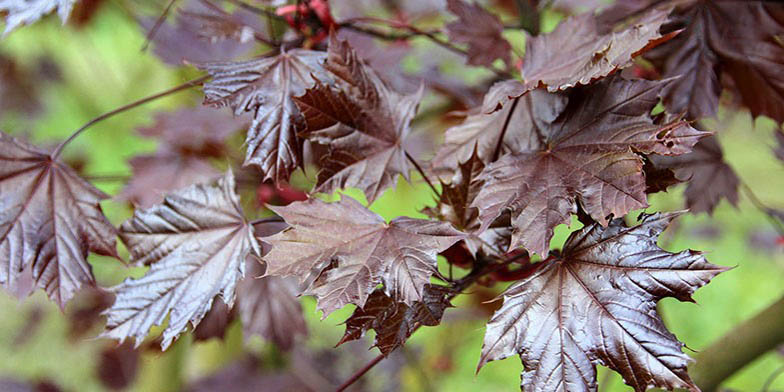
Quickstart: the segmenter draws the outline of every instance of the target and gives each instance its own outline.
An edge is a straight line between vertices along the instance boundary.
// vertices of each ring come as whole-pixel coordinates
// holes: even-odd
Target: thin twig
[[[778,218],[774,215],[775,210],[769,207],[762,202],[748,185],[746,182],[742,182],[741,186],[752,204],[759,210],[764,213],[781,236],[784,236],[784,223]]]
[[[356,372],[347,380],[336,389],[336,392],[341,392],[345,390],[355,382],[358,380],[366,373],[385,358],[385,354],[380,354],[372,360],[362,368]]]
[[[239,0],[228,0],[229,2],[234,4],[248,11],[261,15],[265,16],[272,19],[285,22],[285,19],[281,16],[272,11],[259,7],[249,4]]]
[[[145,52],[148,48],[150,43],[168,16],[172,8],[177,0],[170,0],[166,7],[162,13],[157,19],[155,23],[150,30],[146,36],[145,41],[141,49],[141,52]]]
[[[424,171],[415,159],[406,151],[405,150],[405,154],[408,160],[414,165],[417,170],[434,193],[440,198],[440,193],[434,186]]]
[[[101,121],[123,112],[139,106],[149,102],[192,87],[200,84],[209,78],[209,74],[195,79],[157,94],[149,96],[120,107],[94,118],[75,131],[75,132],[59,145],[57,147],[51,155],[53,160],[58,158],[64,147],[77,137],[84,131],[91,126]]]
[[[502,127],[501,133],[498,140],[493,153],[492,162],[498,160],[505,135],[508,128],[517,105],[521,97],[515,97],[511,105],[510,110],[508,114]]]
[[[784,374],[784,367],[780,367],[771,374],[766,381],[763,386],[761,390],[761,392],[768,392],[774,381],[782,374]]]

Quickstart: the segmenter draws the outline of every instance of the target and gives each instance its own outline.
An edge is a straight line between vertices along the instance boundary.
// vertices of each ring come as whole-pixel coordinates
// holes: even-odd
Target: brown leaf
[[[784,122],[784,47],[784,2],[718,0],[714,1],[695,1],[692,6],[675,17],[687,26],[678,37],[653,51],[649,57],[660,66],[664,77],[680,76],[678,82],[671,85],[665,90],[664,103],[669,112],[676,113],[687,113],[690,119],[715,116],[722,88],[720,82],[722,73],[732,78],[733,91],[738,94],[754,116],[766,115],[780,123]]]
[[[618,69],[629,65],[634,57],[651,43],[664,38],[659,32],[660,26],[666,21],[670,10],[653,9],[644,14],[629,27],[620,31],[601,34],[594,14],[590,12],[569,18],[558,25],[553,32],[531,38],[527,40],[522,72],[526,84],[535,87],[543,85],[550,91],[556,91],[582,84],[586,84],[609,75]]]
[[[294,98],[308,124],[304,136],[312,141],[329,146],[328,152],[320,161],[321,169],[319,173],[315,191],[329,193],[341,188],[354,187],[361,189],[371,203],[387,188],[395,185],[398,174],[408,179],[410,165],[405,156],[404,144],[410,132],[410,122],[416,112],[422,93],[405,96],[391,90],[375,72],[364,64],[347,42],[338,40],[333,34],[330,39],[327,61],[324,67],[336,77],[336,89],[319,82],[303,96]]]
[[[11,111],[31,115],[40,109],[40,104],[38,101],[38,90],[37,85],[33,80],[37,80],[34,75],[12,58],[0,54],[0,115],[4,115],[6,112]]]
[[[659,169],[671,169],[674,173],[676,178],[681,181],[689,181],[685,193],[686,205],[692,213],[707,212],[711,214],[722,198],[726,199],[735,207],[738,202],[738,189],[740,181],[732,168],[724,161],[721,147],[716,138],[712,136],[703,139],[694,146],[694,152],[675,157],[651,157],[655,167]]]
[[[214,298],[211,307],[204,317],[193,330],[192,335],[194,341],[205,341],[213,338],[224,339],[227,329],[236,317],[233,308],[229,307],[226,303],[218,298]],[[239,297],[239,289],[238,294]]]
[[[161,324],[170,314],[161,345],[164,350],[190,323],[197,326],[211,306],[214,299],[218,294],[229,307],[233,304],[237,282],[244,276],[246,257],[260,257],[261,250],[253,234],[253,229],[244,219],[236,193],[233,174],[230,170],[217,186],[194,185],[168,195],[162,203],[145,210],[137,210],[134,215],[120,227],[120,237],[128,248],[134,263],[152,266],[140,279],[128,279],[112,289],[117,295],[115,302],[108,311],[107,330],[101,335],[122,341],[132,337],[138,346],[152,326]]]
[[[451,291],[443,286],[429,284],[425,286],[423,300],[415,302],[410,306],[404,303],[395,301],[381,290],[377,290],[372,293],[363,307],[358,307],[345,322],[346,330],[338,345],[354,340],[360,339],[366,331],[373,329],[376,333],[374,347],[378,347],[383,354],[387,355],[397,348],[403,345],[419,325],[432,326],[439,325],[444,312],[447,308],[452,307],[449,298]]]
[[[28,25],[37,21],[46,15],[56,10],[63,24],[66,22],[74,5],[77,0],[0,0],[0,13],[6,12],[5,21],[5,30],[2,36],[7,36],[10,32],[23,25]]]
[[[303,282],[308,282],[309,286],[304,294],[317,296],[319,310],[324,311],[324,316],[349,303],[362,307],[370,294],[378,284],[383,283],[387,294],[397,300],[410,305],[423,299],[425,287],[432,275],[437,272],[436,255],[461,239],[464,235],[447,223],[400,217],[386,223],[382,218],[351,198],[345,197],[339,202],[326,203],[316,199],[293,203],[288,206],[271,208],[292,227],[266,239],[272,246],[271,252],[263,258],[268,262],[268,275],[296,276]]]
[[[778,130],[780,131],[775,132],[775,137],[777,141],[777,147],[775,147],[774,152],[775,156],[781,161],[784,163],[784,131],[782,130]]]
[[[691,128],[685,121],[672,121],[662,125],[653,123],[649,113],[658,102],[658,94],[667,82],[653,82],[642,80],[626,80],[616,76],[589,87],[572,90],[568,104],[556,121],[541,127],[513,121],[510,125],[516,138],[513,152],[488,165],[478,180],[485,182],[473,203],[479,209],[483,227],[488,227],[506,211],[510,211],[514,229],[510,249],[521,246],[530,251],[545,256],[549,249],[549,241],[556,225],[571,223],[570,215],[577,213],[578,204],[597,222],[606,225],[609,214],[618,217],[632,210],[647,207],[645,177],[642,171],[643,162],[640,154],[680,155],[689,152],[698,139],[708,134]],[[519,110],[527,110],[524,105],[518,104]]]
[[[503,305],[488,323],[479,368],[488,362],[519,354],[525,368],[522,375],[522,390],[527,391],[596,391],[596,364],[608,366],[622,375],[626,383],[637,391],[642,392],[653,386],[669,389],[678,388],[700,391],[687,375],[688,356],[681,352],[683,345],[666,328],[656,311],[656,302],[665,297],[673,297],[682,301],[692,301],[692,293],[728,268],[709,264],[699,252],[688,250],[673,254],[663,250],[656,244],[659,235],[678,214],[658,214],[644,217],[640,225],[627,229],[619,218],[605,228],[596,223],[571,234],[564,247],[562,255],[542,262],[533,275],[516,283],[505,292]]]
[[[496,59],[500,59],[507,63],[511,62],[510,52],[512,47],[503,36],[504,27],[499,17],[489,12],[475,2],[470,4],[462,0],[447,0],[447,7],[450,12],[458,16],[458,20],[446,25],[447,34],[452,41],[467,44],[467,64],[481,66],[491,66]]]
[[[237,116],[247,112],[253,112],[253,121],[248,131],[246,141],[247,147],[245,163],[259,166],[264,174],[264,180],[271,179],[276,182],[287,181],[291,173],[302,164],[302,141],[297,135],[297,131],[303,126],[302,117],[292,98],[305,93],[306,89],[314,85],[315,80],[329,83],[331,79],[323,68],[325,53],[302,49],[294,49],[275,56],[239,62],[215,63],[199,65],[200,69],[206,70],[214,79],[204,85],[205,100],[203,104],[218,107],[229,106]]]
[[[37,287],[44,289],[50,298],[63,308],[71,297],[84,285],[94,285],[94,278],[86,259],[88,250],[103,255],[118,257],[116,251],[116,230],[103,214],[99,202],[109,197],[81,178],[69,167],[53,159],[48,153],[0,132],[0,220],[0,251],[4,264],[0,271],[0,284],[10,289],[15,286],[19,277],[29,265],[32,269],[32,277]]]
[[[97,371],[97,375],[102,385],[111,390],[123,390],[132,384],[136,377],[140,363],[140,352],[131,345],[127,343],[121,345],[105,347],[100,353]]]

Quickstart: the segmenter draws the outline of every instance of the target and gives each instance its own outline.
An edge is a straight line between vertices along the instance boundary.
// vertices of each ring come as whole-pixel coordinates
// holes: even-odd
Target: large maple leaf
[[[656,302],[665,297],[673,297],[683,301],[692,301],[691,294],[727,268],[709,264],[699,252],[688,250],[672,254],[656,246],[658,237],[677,214],[647,215],[638,226],[627,228],[619,218],[605,228],[598,224],[592,224],[572,234],[567,241],[561,255],[544,261],[533,275],[514,284],[504,294],[504,303],[488,323],[479,368],[488,362],[519,354],[525,368],[522,375],[522,390],[527,391],[596,391],[596,364],[607,366],[620,373],[628,385],[641,392],[653,386],[669,389],[684,388],[694,391],[699,390],[690,379],[686,369],[689,359],[681,350],[683,346],[666,328],[656,311]]]
[[[50,298],[62,308],[84,284],[95,284],[90,265],[86,261],[88,250],[99,254],[117,257],[115,244],[116,230],[103,214],[99,202],[109,197],[78,176],[74,170],[53,158],[46,152],[0,132],[0,253],[3,265],[0,269],[0,284],[12,289],[26,269],[31,268],[35,285],[45,290]]]
[[[496,59],[500,59],[507,63],[511,61],[511,45],[503,36],[504,27],[499,17],[489,12],[477,4],[470,4],[462,0],[447,0],[447,7],[450,12],[458,16],[459,20],[449,23],[446,27],[447,33],[450,39],[456,42],[467,44],[467,64],[482,66],[491,66]]]
[[[402,95],[389,88],[376,72],[364,64],[347,42],[338,40],[333,34],[330,39],[327,62],[324,67],[335,76],[337,89],[318,82],[302,96],[295,99],[305,118],[307,125],[305,135],[308,139],[328,146],[328,153],[322,158],[315,191],[329,193],[343,187],[356,187],[362,190],[371,203],[387,188],[394,185],[399,174],[407,179],[410,168],[404,145],[410,132],[410,122],[416,112],[423,90],[413,95]]]
[[[213,300],[218,295],[231,307],[235,298],[235,287],[244,274],[246,257],[261,257],[260,248],[253,234],[253,229],[244,219],[235,190],[234,178],[230,170],[217,186],[197,184],[167,195],[162,203],[145,210],[137,210],[134,216],[120,226],[120,237],[129,249],[133,261],[141,265],[150,265],[150,269],[140,279],[128,279],[111,290],[116,294],[116,301],[108,311],[107,329],[102,336],[123,340],[133,338],[138,345],[152,326],[161,324],[170,313],[168,325],[163,332],[162,349],[166,348],[190,323],[196,327],[210,308]]]
[[[671,113],[686,113],[693,119],[715,115],[717,109],[722,88],[722,74],[729,76],[733,82],[731,89],[737,93],[754,116],[767,115],[780,123],[784,121],[784,46],[781,41],[784,30],[784,2],[718,0],[714,1],[696,1],[684,11],[676,15],[676,19],[686,26],[684,31],[676,38],[651,52],[649,57],[661,68],[664,77],[682,76],[679,81],[669,86],[664,95],[664,104]]]
[[[324,82],[332,80],[322,66],[326,58],[326,53],[302,49],[294,49],[275,56],[247,61],[205,64],[199,66],[212,76],[213,80],[204,85],[205,100],[204,104],[216,106],[230,106],[237,116],[247,111],[253,112],[253,121],[248,131],[246,141],[247,147],[245,163],[259,166],[264,174],[264,179],[272,179],[277,182],[288,180],[291,173],[302,164],[302,141],[296,134],[303,124],[301,115],[293,100],[294,97],[302,94],[318,80]]]
[[[658,102],[658,94],[667,83],[624,79],[614,76],[590,87],[572,90],[568,104],[557,120],[544,128],[526,123],[520,124],[523,130],[516,133],[516,150],[489,165],[477,180],[485,182],[473,205],[479,208],[483,227],[487,227],[505,211],[511,211],[514,229],[511,248],[522,246],[531,252],[546,255],[554,227],[562,223],[570,223],[570,214],[577,213],[577,201],[595,221],[606,224],[608,215],[621,216],[629,211],[647,206],[642,157],[637,153],[668,155],[679,155],[689,152],[694,144],[708,133],[697,131],[683,121],[674,121],[664,124],[655,124],[650,116],[650,112]],[[519,110],[528,110],[518,104]],[[518,127],[515,122],[509,127]]]
[[[387,355],[402,345],[420,325],[431,326],[439,325],[446,309],[452,306],[449,299],[452,293],[447,287],[429,284],[425,288],[423,299],[410,306],[395,300],[387,295],[381,290],[377,290],[372,293],[362,308],[357,308],[345,322],[346,330],[338,345],[354,340],[360,339],[368,330],[373,329],[376,333],[374,347],[378,347],[383,354]]]
[[[326,203],[316,199],[293,203],[285,207],[269,207],[283,218],[292,227],[264,240],[272,245],[272,250],[263,258],[268,264],[267,274],[271,275],[298,276],[302,282],[310,282],[305,294],[316,295],[319,309],[323,310],[325,316],[335,310],[349,303],[362,307],[378,284],[383,283],[388,296],[410,305],[423,299],[425,287],[432,275],[437,272],[436,255],[464,237],[448,223],[401,217],[395,219],[388,223],[352,198],[344,197],[340,202]]]
[[[0,12],[4,11],[7,12],[5,19],[6,26],[3,34],[6,35],[20,26],[34,23],[46,15],[56,10],[62,22],[66,22],[76,1],[77,0],[0,0]]]
[[[622,30],[601,34],[595,15],[590,12],[569,18],[557,26],[555,30],[548,34],[537,36],[527,40],[522,72],[526,84],[536,87],[542,85],[552,92],[581,84],[588,84],[592,81],[606,76],[617,70],[630,64],[633,57],[651,45],[655,45],[672,37],[659,34],[659,28],[667,19],[670,10],[659,10],[653,9],[644,14],[630,26]]]

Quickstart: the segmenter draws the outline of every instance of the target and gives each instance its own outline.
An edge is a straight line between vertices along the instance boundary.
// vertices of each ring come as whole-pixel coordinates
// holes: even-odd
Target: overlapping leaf
[[[34,23],[46,15],[56,10],[63,23],[67,21],[76,0],[0,0],[0,12],[7,12],[5,19],[5,30],[3,34],[6,35],[20,26]]]
[[[511,211],[513,228],[511,248],[522,246],[531,252],[546,255],[554,227],[562,223],[569,224],[571,214],[577,213],[577,202],[597,223],[606,224],[608,215],[621,216],[631,210],[646,207],[645,178],[642,171],[643,162],[640,154],[679,155],[689,152],[698,139],[708,134],[695,130],[684,121],[674,121],[664,124],[654,124],[649,114],[658,101],[658,94],[667,82],[653,82],[642,80],[630,80],[614,77],[588,87],[572,90],[568,104],[556,121],[542,127],[512,122],[509,128],[522,127],[521,131],[513,131],[517,137],[514,151],[489,165],[477,180],[485,182],[473,204],[479,208],[483,227],[487,227],[505,211]]]
[[[430,284],[425,287],[423,299],[414,303],[410,306],[395,300],[387,295],[381,290],[377,290],[372,293],[363,307],[356,309],[346,322],[346,330],[338,345],[354,340],[360,339],[368,330],[374,329],[376,336],[374,344],[385,356],[404,344],[419,325],[430,326],[436,326],[440,324],[444,311],[452,306],[449,300],[450,290],[446,287]]]
[[[410,165],[406,158],[404,145],[410,130],[410,121],[414,117],[423,90],[416,94],[405,96],[391,90],[375,72],[364,64],[347,42],[341,42],[332,34],[330,41],[327,61],[324,67],[336,77],[336,89],[319,82],[304,95],[294,99],[304,115],[307,128],[305,135],[311,140],[328,146],[329,152],[321,159],[316,191],[329,193],[343,187],[356,187],[362,190],[370,202],[376,199],[385,189],[394,185],[399,174],[408,179]]]
[[[677,38],[656,49],[649,57],[661,68],[664,77],[680,76],[679,82],[668,86],[664,95],[664,104],[671,113],[686,113],[693,119],[715,115],[722,87],[722,74],[732,79],[732,90],[737,93],[754,116],[767,115],[780,123],[784,121],[784,47],[781,43],[784,32],[784,2],[719,0],[715,1],[695,1],[692,6],[675,17],[686,28]]]
[[[698,142],[691,153],[675,157],[651,157],[654,166],[659,169],[671,169],[679,181],[688,181],[688,185],[685,191],[686,205],[692,213],[706,212],[711,213],[722,199],[726,199],[733,205],[737,205],[738,199],[738,187],[741,182],[731,167],[724,161],[721,147],[715,137],[707,137]]]
[[[93,285],[94,281],[90,266],[86,260],[88,250],[99,254],[117,257],[115,245],[116,230],[103,214],[99,202],[109,197],[78,176],[73,169],[54,159],[46,152],[0,132],[0,261],[0,284],[10,289],[17,285],[17,281],[26,269],[32,268],[32,278],[36,286],[45,290],[50,298],[64,308],[69,299],[84,285]]]
[[[606,76],[617,70],[630,64],[633,57],[648,46],[670,38],[661,36],[658,29],[667,19],[670,10],[653,9],[644,14],[632,25],[620,31],[604,34],[600,33],[596,18],[591,12],[572,17],[559,24],[554,31],[548,34],[537,36],[527,40],[522,72],[526,84],[533,86],[546,86],[549,91],[555,91],[582,84],[588,84],[592,81]]]
[[[247,147],[245,163],[259,166],[264,174],[264,179],[271,179],[277,182],[288,180],[291,173],[302,164],[302,141],[296,134],[303,124],[301,114],[293,100],[294,97],[302,94],[314,84],[314,79],[328,84],[331,78],[323,68],[326,55],[322,52],[300,49],[294,49],[275,56],[247,61],[206,64],[199,66],[212,76],[213,80],[204,85],[205,105],[230,106],[236,115],[240,115],[247,111],[253,113],[253,120],[248,132],[246,140]]]
[[[451,40],[468,45],[467,52],[467,60],[468,64],[480,66],[491,66],[496,59],[500,59],[507,63],[511,60],[510,54],[511,46],[503,36],[504,27],[499,18],[476,3],[470,4],[463,0],[447,0],[447,7],[450,12],[457,16],[459,20],[449,23],[446,27],[447,33]]]
[[[288,206],[271,208],[292,227],[265,240],[273,246],[271,252],[264,257],[268,265],[267,273],[271,275],[296,276],[302,281],[310,284],[305,294],[316,296],[319,308],[326,315],[349,303],[362,307],[378,284],[383,283],[387,294],[396,300],[410,305],[423,299],[425,286],[437,268],[436,255],[462,238],[462,234],[447,223],[400,217],[388,223],[353,199],[344,197],[340,202],[326,203],[316,199],[293,203]]]
[[[166,348],[189,324],[197,325],[210,308],[214,297],[219,295],[230,307],[234,302],[236,285],[244,275],[246,257],[260,257],[260,248],[253,234],[253,229],[244,219],[234,187],[234,178],[230,170],[217,186],[195,185],[170,194],[162,203],[145,210],[140,210],[120,227],[120,235],[130,252],[133,261],[141,265],[150,265],[149,271],[140,279],[128,279],[112,289],[116,294],[115,304],[107,311],[107,329],[102,336],[123,340],[133,338],[138,345],[152,326],[161,324],[170,313],[168,325],[163,333],[162,348]]]
[[[692,301],[691,294],[727,268],[712,265],[698,252],[688,250],[673,254],[663,250],[656,244],[659,235],[678,214],[657,214],[644,217],[640,225],[627,229],[618,218],[605,228],[598,224],[587,226],[569,237],[559,257],[545,261],[533,275],[515,284],[504,293],[504,303],[488,324],[479,367],[488,362],[519,354],[525,368],[522,374],[522,390],[527,391],[596,391],[596,364],[607,366],[620,373],[628,385],[641,392],[654,385],[666,389],[683,388],[693,391],[699,390],[689,377],[686,369],[689,359],[681,350],[683,346],[667,329],[656,311],[656,302],[665,297],[673,297],[683,301]]]

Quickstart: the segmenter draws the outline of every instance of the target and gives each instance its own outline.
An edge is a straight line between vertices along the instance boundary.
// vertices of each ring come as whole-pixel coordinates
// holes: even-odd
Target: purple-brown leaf
[[[302,49],[294,49],[275,56],[239,62],[216,63],[200,65],[201,69],[206,70],[214,79],[204,85],[205,104],[218,107],[229,106],[237,116],[247,112],[253,112],[253,120],[248,132],[246,140],[247,147],[245,163],[259,166],[264,174],[264,180],[271,179],[276,182],[287,181],[291,173],[302,164],[302,155],[303,141],[296,135],[303,125],[301,113],[292,99],[302,94],[317,81],[330,83],[331,79],[322,67],[326,57],[325,53]]]
[[[450,290],[442,286],[428,284],[425,288],[422,300],[415,302],[410,306],[404,303],[395,301],[381,290],[377,290],[372,293],[363,307],[358,307],[345,322],[346,330],[338,345],[354,340],[360,339],[367,330],[374,329],[376,336],[374,344],[385,356],[404,344],[419,325],[436,326],[440,324],[444,311],[452,306],[449,300]]]
[[[74,170],[62,163],[53,159],[48,153],[0,132],[0,253],[3,265],[0,269],[0,284],[13,290],[24,269],[31,267],[33,280],[36,286],[45,290],[50,298],[62,308],[83,285],[94,285],[94,280],[90,266],[86,260],[88,250],[103,255],[118,257],[116,251],[116,230],[103,214],[99,202],[109,197],[75,174]]]
[[[479,66],[491,66],[496,59],[500,59],[507,63],[511,61],[510,53],[511,45],[503,36],[504,27],[499,18],[476,3],[470,4],[463,0],[447,0],[447,7],[450,12],[457,16],[459,20],[449,23],[446,27],[447,33],[450,39],[456,42],[467,44],[467,64]]]
[[[708,134],[694,129],[682,120],[655,125],[649,113],[658,102],[658,94],[667,82],[654,82],[613,77],[589,87],[572,90],[568,104],[555,122],[542,126],[533,126],[527,122],[509,124],[515,143],[509,154],[487,166],[478,180],[485,182],[473,204],[479,209],[483,227],[487,227],[506,211],[511,211],[513,228],[511,248],[521,247],[544,256],[549,251],[549,241],[556,225],[571,223],[570,215],[577,213],[577,203],[597,222],[606,225],[609,214],[618,217],[632,210],[647,207],[645,176],[642,171],[643,161],[640,154],[680,155],[689,152],[698,139]],[[517,104],[518,110],[526,110],[527,105]],[[504,109],[489,116],[504,114]]]
[[[101,335],[123,341],[127,338],[133,338],[138,345],[152,326],[159,325],[170,315],[161,346],[164,350],[190,323],[196,327],[210,308],[214,298],[219,295],[230,308],[234,301],[236,284],[244,275],[246,258],[260,257],[261,250],[253,234],[253,229],[244,219],[235,190],[234,178],[230,170],[217,186],[194,185],[168,195],[162,203],[145,210],[137,210],[132,218],[120,227],[120,237],[128,248],[134,263],[151,266],[146,275],[138,279],[128,279],[112,289],[117,296],[114,304],[108,311],[107,330]]]
[[[410,305],[423,299],[425,287],[433,274],[437,272],[436,255],[461,239],[464,235],[447,223],[400,217],[388,223],[353,199],[344,197],[340,202],[326,203],[316,199],[293,203],[288,206],[271,208],[292,227],[264,240],[272,245],[272,250],[264,258],[268,265],[267,274],[283,276],[298,276],[301,282],[306,282],[310,285],[304,294],[316,296],[319,308],[326,315],[347,304],[355,304],[361,308],[378,284],[383,283],[386,293],[395,299]]]
[[[560,256],[543,262],[534,274],[516,283],[505,292],[503,305],[488,322],[479,368],[488,362],[519,354],[525,368],[522,374],[522,390],[527,391],[596,391],[596,365],[608,366],[622,375],[626,383],[639,392],[655,386],[667,389],[684,388],[693,391],[700,391],[689,377],[686,368],[690,358],[681,352],[683,345],[667,329],[655,310],[657,301],[668,296],[683,301],[692,301],[691,294],[727,268],[709,264],[699,252],[688,250],[677,253],[666,252],[657,246],[658,236],[678,214],[658,214],[644,217],[640,225],[631,228],[625,227],[619,218],[605,228],[598,224],[587,226],[569,237]]]
[[[337,189],[355,186],[364,192],[369,202],[374,201],[385,189],[395,185],[398,174],[408,179],[410,165],[406,158],[404,145],[410,132],[410,121],[414,117],[423,91],[412,95],[402,95],[390,89],[378,75],[361,60],[347,42],[341,42],[332,34],[325,68],[335,76],[337,89],[319,82],[304,95],[295,99],[305,119],[308,128],[304,134],[309,140],[328,146],[328,153],[319,161],[321,166],[315,190],[319,192],[330,193]]]

